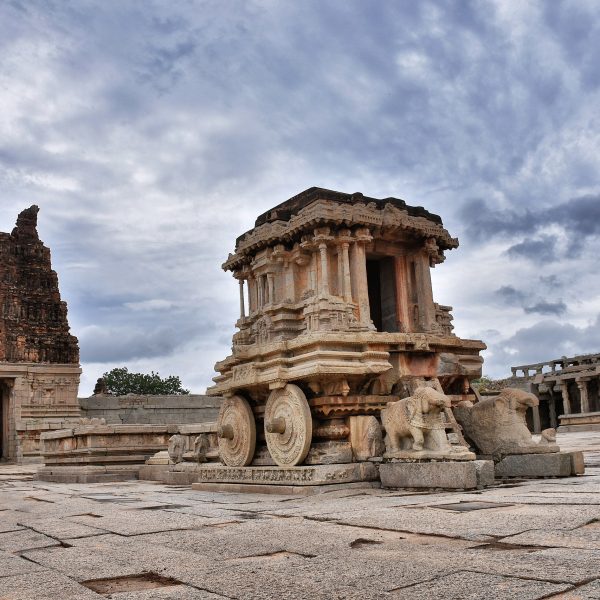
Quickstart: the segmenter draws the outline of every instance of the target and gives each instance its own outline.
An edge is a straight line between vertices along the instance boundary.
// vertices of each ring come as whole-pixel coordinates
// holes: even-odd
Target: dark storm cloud
[[[507,250],[508,256],[513,257],[525,258],[536,262],[550,262],[555,259],[555,247],[556,243],[555,239],[547,235],[543,235],[538,238],[531,239],[527,239],[512,246]]]
[[[592,353],[597,351],[600,346],[600,315],[587,327],[578,327],[573,325],[552,320],[545,320],[537,323],[530,327],[519,329],[511,336],[495,345],[493,351],[493,361],[501,364],[512,366],[531,363],[583,353]]]
[[[512,286],[503,286],[497,290],[496,290],[495,294],[505,302],[508,304],[513,304],[522,305],[526,301],[527,295],[523,292],[517,289]]]
[[[505,285],[498,289],[494,293],[495,297],[504,305],[509,306],[516,306],[522,308],[526,314],[530,314],[535,313],[543,315],[552,315],[559,316],[567,312],[567,306],[561,299],[554,302],[540,299],[535,297],[535,293],[521,290],[509,285]]]
[[[474,314],[479,300],[473,291],[481,274],[496,268],[484,288],[496,310],[481,326],[510,338],[518,328],[526,330],[540,314],[566,315],[561,308],[581,300],[565,295],[574,287],[568,261],[577,258],[583,270],[591,268],[599,226],[598,68],[600,11],[594,2],[426,1],[377,2],[324,0],[285,2],[199,0],[182,3],[131,0],[76,3],[37,1],[0,3],[0,219],[9,231],[18,210],[35,202],[41,206],[40,230],[52,251],[74,332],[80,335],[84,361],[144,360],[158,371],[162,361],[181,358],[183,382],[200,392],[213,361],[228,354],[232,327],[238,315],[235,283],[218,269],[237,236],[250,227],[256,215],[313,184],[377,196],[396,195],[440,213],[448,227],[463,237],[463,248],[443,269],[478,273],[454,304]],[[595,318],[597,290],[589,279],[584,316]],[[493,268],[480,258],[498,240],[504,245]],[[501,315],[515,305],[522,316],[506,328]],[[541,275],[527,270],[543,264],[547,268]],[[510,278],[515,267],[527,275]]]
[[[515,209],[495,210],[482,200],[472,200],[464,204],[459,213],[466,225],[465,229],[470,236],[478,240],[500,237],[515,238],[527,232],[528,237],[508,248],[508,255],[512,257],[526,258],[535,262],[548,262],[556,259],[556,239],[544,233],[532,238],[531,234],[550,226],[555,226],[564,232],[567,242],[564,255],[568,257],[577,257],[581,252],[584,244],[587,240],[596,238],[600,233],[600,195],[589,195],[578,198],[574,198],[550,207],[536,210],[525,209],[521,210]]]
[[[524,311],[529,314],[534,313],[545,315],[552,315],[559,316],[563,314],[567,311],[567,307],[565,303],[561,301],[557,302],[547,302],[541,301],[533,305],[524,307]]]

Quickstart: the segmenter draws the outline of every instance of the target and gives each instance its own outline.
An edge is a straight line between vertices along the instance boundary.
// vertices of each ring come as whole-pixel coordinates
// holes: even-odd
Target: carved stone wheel
[[[256,444],[256,428],[254,414],[247,400],[240,396],[234,396],[223,399],[218,419],[218,434],[219,456],[226,465],[234,467],[246,466],[250,464],[254,456]]]
[[[282,389],[278,389],[271,392],[266,404],[264,417],[266,442],[271,456],[277,465],[284,467],[294,466],[302,463],[309,451],[312,439],[312,419],[309,405],[303,392],[297,385],[288,384]]]

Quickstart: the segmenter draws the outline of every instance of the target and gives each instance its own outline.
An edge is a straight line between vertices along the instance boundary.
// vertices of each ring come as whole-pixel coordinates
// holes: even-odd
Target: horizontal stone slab
[[[243,493],[260,494],[271,494],[301,496],[305,496],[341,490],[373,488],[380,488],[380,483],[374,482],[362,482],[322,485],[313,485],[307,486],[256,484],[252,484],[210,483],[193,483],[191,487],[196,491],[213,492]]]
[[[170,464],[145,464],[140,467],[138,476],[140,480],[159,481],[164,483],[166,480],[166,475],[169,470]]]
[[[547,454],[507,455],[495,465],[495,474],[497,478],[508,477],[533,478],[540,477],[567,477],[584,473],[583,454],[579,451],[573,452],[563,452]]]
[[[217,422],[209,422],[205,423],[198,423],[182,425],[178,425],[178,432],[183,435],[190,435],[204,433],[213,433],[217,431],[218,427]]]
[[[327,465],[302,466],[285,468],[281,467],[260,466],[240,467],[229,467],[222,465],[199,465],[194,474],[197,482],[258,484],[306,486],[317,485],[324,485],[365,481],[376,481],[378,477],[377,468],[373,463],[358,463]]]
[[[89,466],[51,467],[46,466],[39,468],[36,475],[37,480],[62,483],[93,483],[125,481],[134,479],[138,479],[139,468],[143,465],[108,466],[91,465]]]
[[[492,461],[476,461],[412,462],[391,462],[380,464],[379,471],[382,487],[389,488],[421,488],[430,489],[434,488],[451,489],[472,489],[481,488],[493,484],[494,478],[494,466]]]

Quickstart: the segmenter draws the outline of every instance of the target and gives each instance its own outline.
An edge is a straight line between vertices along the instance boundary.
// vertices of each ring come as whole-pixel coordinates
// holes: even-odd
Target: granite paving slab
[[[96,527],[79,523],[68,518],[61,519],[52,517],[50,518],[45,517],[37,518],[29,516],[19,521],[19,524],[33,531],[61,540],[66,540],[74,538],[100,535],[106,532],[99,523]],[[101,520],[102,519],[94,519],[94,523]]]
[[[566,592],[557,594],[550,597],[553,600],[600,600],[600,580],[596,580]]]
[[[517,505],[517,506],[462,513],[420,507],[390,510],[380,509],[357,511],[349,513],[339,512],[326,514],[325,517],[338,523],[435,535],[458,537],[469,540],[488,540],[518,533],[531,529],[540,529],[550,526],[560,529],[573,529],[600,517],[600,506],[553,506]]]
[[[59,546],[60,542],[55,539],[28,529],[20,529],[22,530],[4,533],[0,533],[0,549],[8,552],[15,553],[27,550],[55,546]]]
[[[41,572],[29,573],[25,575],[17,575],[5,577],[0,577],[0,600],[71,600],[98,600],[105,597],[94,592],[63,575],[53,571],[45,570]]]
[[[0,579],[9,576],[26,574],[46,569],[44,567],[21,557],[4,551],[0,551]]]
[[[178,585],[173,587],[129,592],[124,592],[112,596],[116,600],[221,600],[229,597],[216,594],[185,585]]]
[[[0,482],[0,581],[11,590],[10,600],[103,597],[78,584],[99,578],[140,577],[151,573],[175,580],[173,585],[149,590],[133,589],[111,594],[115,600],[180,598],[299,599],[345,599],[418,598],[474,600],[564,598],[568,600],[599,598],[597,582],[600,578],[600,470],[588,469],[587,474],[576,478],[518,481],[469,492],[417,492],[406,490],[336,490],[312,497],[198,492],[186,486],[169,486],[154,482],[132,481],[110,484],[62,484],[9,479]],[[600,456],[600,431],[596,450],[586,452],[586,461]]]
[[[507,577],[484,575],[467,571],[462,571],[406,588],[399,588],[392,597],[405,598],[409,597],[413,600],[433,600],[437,598],[448,600],[535,600],[545,598],[550,594],[560,592],[569,588],[569,586],[521,579],[513,577]]]
[[[594,522],[572,530],[532,530],[504,538],[501,541],[506,543],[529,546],[551,547],[574,548],[583,549],[600,550],[600,522]]]
[[[151,511],[118,510],[99,519],[90,515],[73,516],[69,519],[75,523],[86,526],[103,528],[102,530],[126,536],[172,530],[180,530],[198,528],[211,522],[204,517],[178,513],[173,511],[157,510]],[[101,519],[102,523],[98,523]]]

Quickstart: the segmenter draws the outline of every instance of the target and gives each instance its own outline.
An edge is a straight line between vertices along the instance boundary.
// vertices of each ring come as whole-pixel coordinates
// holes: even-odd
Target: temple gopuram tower
[[[20,213],[12,233],[0,233],[0,459],[20,462],[35,461],[39,453],[39,437],[41,432],[65,427],[69,419],[80,415],[77,394],[80,374],[78,341],[69,331],[66,303],[61,300],[56,272],[51,269],[50,251],[39,238],[37,230],[38,206],[33,206]]]
[[[440,217],[396,198],[374,199],[358,193],[349,194],[313,187],[284,202],[258,217],[254,228],[238,238],[234,252],[222,266],[239,281],[240,313],[231,355],[214,367],[219,374],[208,393],[225,397],[218,424],[220,458],[227,466],[270,465],[287,466],[350,463],[364,454],[352,440],[362,437],[365,426],[376,432],[381,411],[390,403],[409,396],[419,387],[431,387],[446,395],[453,404],[475,398],[469,382],[481,375],[483,342],[462,339],[453,334],[451,308],[434,302],[430,269],[444,260],[444,252],[457,247],[459,242],[444,229]],[[448,408],[447,427],[460,433]]]

